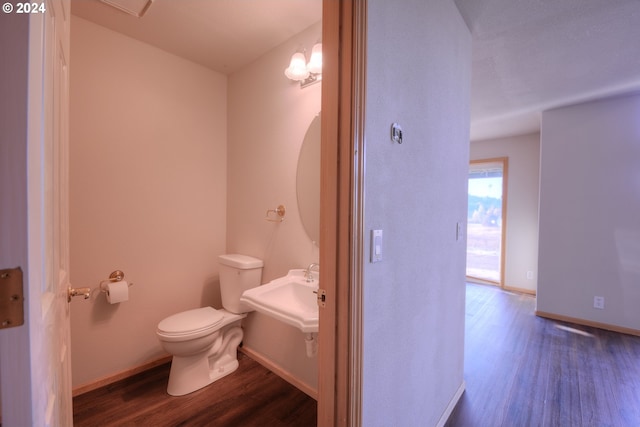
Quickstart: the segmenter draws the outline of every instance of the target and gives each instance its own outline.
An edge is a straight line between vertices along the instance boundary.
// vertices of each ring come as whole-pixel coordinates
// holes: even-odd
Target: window
[[[471,161],[469,172],[468,194],[467,243],[467,255],[466,274],[468,278],[490,283],[502,286],[503,270],[505,221],[506,215],[506,170],[507,158]]]

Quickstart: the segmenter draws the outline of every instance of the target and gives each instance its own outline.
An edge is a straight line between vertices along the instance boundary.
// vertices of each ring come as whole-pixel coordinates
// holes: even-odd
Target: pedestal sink
[[[240,300],[259,312],[269,316],[299,329],[304,333],[318,333],[318,316],[317,293],[319,283],[319,274],[314,271],[310,272],[312,281],[308,282],[303,269],[294,269],[289,271],[287,275],[274,280],[264,285],[245,291]]]

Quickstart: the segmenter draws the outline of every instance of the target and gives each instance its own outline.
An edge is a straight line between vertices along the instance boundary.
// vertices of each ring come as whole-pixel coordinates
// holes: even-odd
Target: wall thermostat
[[[393,123],[391,126],[391,140],[399,144],[402,144],[403,140],[403,135],[401,126],[397,123]]]

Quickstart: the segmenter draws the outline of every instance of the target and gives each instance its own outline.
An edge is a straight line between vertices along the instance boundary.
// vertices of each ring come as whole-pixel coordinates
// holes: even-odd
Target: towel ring
[[[284,219],[286,210],[285,209],[284,205],[280,205],[275,209],[270,209],[266,211],[265,221],[266,220],[272,222],[282,222]]]

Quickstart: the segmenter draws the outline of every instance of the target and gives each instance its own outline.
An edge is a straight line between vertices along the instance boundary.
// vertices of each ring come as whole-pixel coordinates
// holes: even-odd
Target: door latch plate
[[[326,305],[326,291],[323,289],[318,289],[317,294],[317,298],[318,306],[324,308]]]
[[[10,269],[4,269],[0,270],[0,329],[2,329],[19,326],[24,324],[24,306],[23,283],[23,275],[21,267]]]

